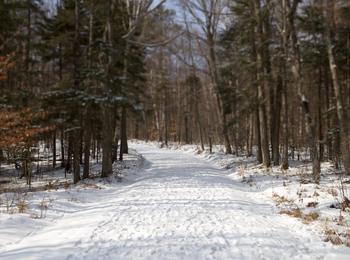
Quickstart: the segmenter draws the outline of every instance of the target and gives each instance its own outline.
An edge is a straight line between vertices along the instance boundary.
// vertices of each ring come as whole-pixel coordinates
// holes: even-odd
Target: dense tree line
[[[279,165],[288,170],[288,160],[292,158],[304,159],[310,155],[315,182],[320,180],[320,162],[327,160],[333,161],[335,166],[350,174],[350,4],[347,0],[176,0],[176,11],[167,9],[163,1],[141,0],[61,0],[49,7],[39,0],[0,0],[0,75],[1,111],[0,156],[2,161],[23,163],[24,175],[30,176],[26,163],[38,160],[32,153],[43,143],[50,146],[52,167],[61,167],[73,172],[74,182],[89,177],[91,161],[102,157],[102,177],[111,176],[113,163],[128,152],[127,137],[162,141],[166,146],[169,141],[200,144],[202,150],[215,144],[224,144],[226,153],[253,155],[265,166]]]
[[[227,153],[244,154],[250,156],[254,153],[259,161],[267,167],[279,165],[288,170],[288,160],[292,158],[303,160],[311,158],[314,179],[317,183],[320,178],[320,162],[328,160],[349,174],[350,148],[349,144],[350,136],[349,128],[350,54],[350,5],[348,1],[324,0],[280,0],[240,0],[232,1],[216,0],[212,1],[193,0],[189,1],[179,1],[181,10],[178,20],[184,34],[161,51],[168,54],[160,59],[172,61],[163,68],[167,70],[168,84],[161,89],[172,92],[171,99],[166,94],[163,100],[166,105],[160,108],[157,104],[162,102],[162,96],[154,96],[155,103],[149,109],[155,108],[154,115],[146,125],[153,125],[153,132],[161,141],[169,139],[186,143],[198,143],[211,145],[213,142],[223,144]],[[156,76],[152,74],[148,86],[155,92],[159,83],[155,78],[163,78],[164,70]],[[176,26],[171,27],[176,31]]]
[[[67,0],[57,1],[57,5],[50,9],[41,1],[32,0],[24,1],[10,1],[2,0],[0,4],[1,16],[1,56],[4,61],[10,59],[12,66],[2,66],[1,95],[1,148],[2,160],[9,162],[22,162],[23,175],[29,176],[23,162],[38,160],[32,154],[43,142],[52,148],[52,167],[57,167],[57,160],[61,161],[60,167],[65,167],[66,172],[72,171],[75,184],[82,178],[89,178],[91,160],[102,155],[102,176],[106,177],[112,174],[112,164],[117,158],[118,142],[120,138],[119,160],[123,159],[123,153],[128,153],[126,125],[128,113],[135,113],[140,106],[140,98],[143,92],[145,48],[140,42],[144,36],[143,26],[148,17],[162,5],[153,1],[135,1],[123,0],[95,1]],[[19,124],[12,123],[9,127],[10,118],[18,118]],[[29,134],[25,130],[32,128],[37,129]],[[60,139],[60,152],[55,146]],[[81,175],[80,165],[83,165],[83,174]],[[14,132],[18,134],[9,139]],[[27,119],[21,122],[23,115]]]

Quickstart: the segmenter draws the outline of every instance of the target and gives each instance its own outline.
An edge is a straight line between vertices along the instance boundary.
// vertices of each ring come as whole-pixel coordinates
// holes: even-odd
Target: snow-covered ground
[[[319,185],[313,182],[311,162],[306,161],[289,160],[290,166],[288,170],[283,170],[278,166],[274,166],[268,169],[257,163],[256,158],[252,157],[226,155],[223,151],[225,149],[221,146],[213,146],[213,153],[209,153],[208,149],[202,152],[197,145],[180,145],[172,143],[167,147],[170,149],[179,150],[193,154],[222,168],[227,169],[230,178],[243,183],[263,201],[273,202],[280,213],[297,218],[302,222],[310,227],[325,241],[338,245],[345,245],[350,247],[350,180],[349,176],[344,176],[341,171],[335,169],[332,163],[324,161],[321,165],[321,180]],[[307,154],[303,154],[302,158],[308,158]]]
[[[123,182],[91,182],[83,183],[72,189],[33,193],[25,200],[37,203],[37,216],[41,214],[43,206],[45,218],[31,218],[27,213],[17,214],[0,214],[0,259],[350,259],[350,249],[343,246],[337,246],[323,242],[318,230],[312,225],[306,225],[296,218],[280,213],[272,199],[267,199],[277,185],[267,188],[272,182],[265,182],[265,186],[254,187],[254,183],[249,174],[245,176],[245,167],[256,167],[253,162],[231,161],[227,170],[219,166],[225,158],[206,155],[199,156],[194,154],[192,150],[170,149],[160,149],[156,144],[134,143],[130,146],[144,156],[143,166],[139,169],[129,170]]]

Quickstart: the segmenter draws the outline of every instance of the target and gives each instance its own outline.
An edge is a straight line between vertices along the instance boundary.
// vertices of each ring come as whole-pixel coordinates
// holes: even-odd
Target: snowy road
[[[0,248],[0,259],[152,259],[324,259],[347,259],[346,250],[324,243],[304,225],[290,217],[278,215],[272,205],[258,199],[260,194],[251,191],[228,177],[224,171],[188,153],[157,148],[151,145],[136,144],[132,146],[147,159],[147,163],[138,175],[139,179],[130,185],[114,187],[110,189],[97,191],[70,210],[66,210],[64,214],[49,225],[35,231],[13,244]]]

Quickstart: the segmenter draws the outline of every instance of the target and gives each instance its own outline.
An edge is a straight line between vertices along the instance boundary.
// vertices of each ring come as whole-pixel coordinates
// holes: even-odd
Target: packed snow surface
[[[337,247],[322,241],[313,230],[296,219],[278,213],[273,203],[262,199],[262,195],[230,177],[227,171],[190,153],[179,150],[160,149],[154,145],[135,143],[131,146],[144,156],[145,160],[144,166],[133,177],[124,183],[100,190],[75,192],[76,199],[75,203],[58,203],[66,191],[56,192],[53,210],[58,211],[54,218],[50,215],[44,220],[34,220],[14,215],[0,222],[0,259],[143,259],[350,259],[349,248]],[[28,225],[36,225],[27,233]],[[8,235],[11,243],[4,242]],[[16,238],[16,227],[20,235]]]

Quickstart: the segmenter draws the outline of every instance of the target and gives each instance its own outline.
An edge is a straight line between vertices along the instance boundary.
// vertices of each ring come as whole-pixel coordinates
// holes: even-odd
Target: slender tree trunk
[[[217,93],[217,105],[220,115],[220,121],[222,133],[222,135],[224,139],[225,148],[225,152],[228,154],[232,154],[232,150],[229,137],[227,126],[227,120],[223,102],[223,92],[219,82],[219,76],[217,66],[217,62],[215,50],[215,42],[213,38],[213,35],[209,34],[208,33],[207,39],[208,37],[210,60],[210,66],[212,83],[214,84],[214,88],[216,89]]]
[[[256,155],[258,163],[263,163],[262,153],[261,136],[260,127],[260,123],[259,108],[254,108],[251,113],[253,114],[253,139],[255,140],[257,147]],[[255,41],[256,35],[255,28],[250,32],[251,34],[251,47],[253,51],[252,50],[251,59],[253,63],[254,61],[255,67],[255,72],[253,77],[252,78],[253,81],[257,81],[256,75],[258,74],[257,63],[257,48],[256,39]],[[254,86],[254,90],[255,106],[258,107],[259,100],[258,99],[258,92],[257,88],[253,85]],[[254,8],[251,10],[253,14],[251,15],[254,15]],[[251,3],[254,5],[254,2]]]
[[[60,144],[61,148],[60,146],[61,150],[61,167],[64,168],[65,166],[65,152],[64,137],[64,130],[62,126],[61,131]]]
[[[280,76],[276,85],[275,91],[273,93],[274,98],[273,99],[273,108],[271,112],[271,138],[272,156],[273,164],[276,166],[280,164],[280,155],[279,151],[280,137],[281,108],[281,104],[282,92],[283,84],[282,82],[283,80]],[[282,77],[285,76],[284,74]]]
[[[113,138],[114,140],[113,145],[114,143],[113,154],[113,159],[112,161],[113,163],[118,160],[118,152],[119,138],[117,126],[116,121],[115,119],[115,129],[114,138]]]
[[[164,109],[163,113],[164,117],[164,132],[165,130],[164,135],[165,145],[168,146],[169,132],[169,122],[168,115],[169,117],[168,112],[166,107],[168,106],[165,103],[164,105]]]
[[[84,148],[84,162],[83,175],[83,179],[85,179],[89,178],[90,166],[90,147],[91,143],[90,135],[86,133],[85,137]]]
[[[332,124],[332,117],[331,113],[327,113],[327,152],[328,160],[334,161],[333,138],[334,134],[331,134]],[[325,88],[326,96],[325,94],[326,103],[326,107],[327,111],[330,111],[332,105],[331,102],[331,98],[332,92],[330,87],[328,74],[328,70],[326,70],[325,73],[325,78],[326,76],[325,83]]]
[[[286,170],[289,168],[289,164],[288,160],[289,158],[288,154],[289,138],[289,127],[288,122],[289,124],[288,105],[288,92],[287,85],[285,82],[283,85],[283,96],[282,94],[283,102],[283,148],[282,165],[282,169]]]
[[[251,157],[253,154],[253,148],[254,130],[254,118],[253,114],[250,114],[249,119],[249,123],[248,121],[249,127],[248,136],[247,153],[247,157]]]
[[[74,63],[74,86],[76,90],[80,90],[80,0],[75,0],[75,26],[74,49],[74,56],[75,54]],[[80,155],[81,147],[80,142],[81,138],[80,134],[81,130],[80,127],[76,127],[71,134],[72,134],[73,138],[73,179],[74,183],[80,182]],[[77,108],[77,113],[79,116],[79,108]]]
[[[257,144],[257,159],[259,163],[263,163],[262,150],[261,139],[260,124],[260,120],[259,111],[260,110],[256,109],[255,114],[255,133]]]
[[[80,174],[80,132],[75,130],[72,134],[74,135],[73,142],[73,180],[74,184],[78,183],[80,180],[81,179]]]
[[[262,24],[263,30],[262,36],[263,42],[262,40],[263,55],[262,53],[264,72],[264,84],[265,98],[267,101],[270,96],[270,102],[265,102],[266,117],[267,136],[271,138],[267,138],[268,146],[269,148],[269,141],[271,141],[272,159],[275,165],[279,165],[280,157],[279,149],[280,141],[281,102],[281,85],[275,83],[272,72],[272,68],[270,46],[270,42],[272,38],[271,23],[271,0],[265,0],[265,5],[261,15]],[[274,146],[272,143],[272,139],[274,139]]]
[[[53,134],[53,139],[52,143],[53,147],[53,160],[52,165],[54,169],[56,166],[56,160],[57,156],[56,151],[56,137],[57,131],[55,130]]]
[[[123,154],[128,154],[128,150],[127,135],[127,124],[126,120],[127,114],[125,106],[123,106],[122,109],[121,122],[121,126],[120,130],[121,130],[120,136],[121,140],[120,149],[120,155],[119,160],[122,161],[123,159]]]
[[[198,129],[199,131],[200,142],[202,151],[204,151],[204,144],[203,135],[202,122],[201,124],[199,109],[197,100],[196,99],[195,110],[196,116]]]
[[[85,118],[85,123],[84,140],[83,145],[84,143],[84,148],[83,146],[84,152],[84,161],[83,166],[84,164],[83,171],[83,179],[85,179],[89,178],[90,166],[90,157],[91,139],[91,134],[90,119],[88,113],[86,113]]]
[[[103,155],[102,160],[102,177],[106,177],[110,176],[113,172],[112,168],[113,146],[112,147],[113,141],[113,110],[109,105],[105,105],[103,110],[103,127],[102,132],[103,136],[102,141],[102,151]]]
[[[65,140],[64,133],[64,127],[62,124],[61,131],[60,141],[61,151],[61,167],[64,168],[65,168],[65,163],[66,165],[65,158],[65,153],[64,138]],[[63,80],[63,64],[62,51],[62,47],[60,43],[58,47],[59,51],[59,69],[58,74],[60,82],[61,81]]]
[[[139,139],[139,121],[137,118],[135,121],[135,127],[134,125],[135,129],[133,130],[135,130],[134,134],[134,138],[137,139]]]
[[[262,152],[262,157],[263,163],[266,167],[270,167],[270,155],[268,137],[267,119],[265,101],[266,101],[265,88],[266,78],[265,80],[263,58],[264,54],[263,41],[262,20],[261,13],[260,0],[255,0],[254,5],[254,10],[256,21],[256,25],[255,32],[257,44],[256,43],[257,49],[256,53],[257,55],[256,61],[257,63],[257,71],[258,93],[258,100],[259,104],[258,108],[259,114],[260,126],[259,124]]]
[[[189,130],[188,121],[188,117],[186,113],[184,117],[185,131],[185,144],[188,144],[189,142]]]
[[[72,155],[73,147],[72,149],[73,143],[73,138],[71,133],[68,133],[68,143],[67,154],[67,158],[65,164],[65,176],[66,178],[66,173],[71,172],[72,164]]]
[[[289,129],[288,100],[288,78],[287,71],[289,52],[289,45],[290,33],[288,20],[289,4],[286,0],[282,0],[282,6],[283,12],[282,10],[283,15],[282,20],[283,25],[282,38],[282,55],[281,62],[282,76],[281,80],[283,105],[283,148],[282,165],[282,169],[286,170],[289,168],[289,164],[288,160],[289,158],[288,154],[289,142]]]
[[[212,147],[213,149],[212,143],[212,139],[210,135],[209,138],[209,150],[210,154],[213,152]]]
[[[111,176],[113,172],[112,166],[113,158],[112,160],[113,154],[113,135],[114,137],[113,129],[114,131],[113,124],[113,106],[107,102],[103,107],[103,118],[102,141],[102,150],[103,154],[102,163],[102,172],[101,176],[106,177]],[[109,45],[110,48],[113,48],[113,43],[112,26],[111,21],[112,23],[112,15],[114,8],[114,0],[108,0],[108,17],[106,25],[106,29],[104,39],[105,43]],[[106,65],[106,69],[108,78],[112,77],[112,73],[113,59],[112,55],[110,52],[106,55],[108,60]],[[111,85],[107,82],[105,86],[106,90],[110,90]]]
[[[317,105],[318,109],[317,114],[317,120],[318,140],[320,140],[319,145],[320,161],[322,162],[324,158],[324,153],[323,134],[323,129],[322,110],[322,84],[323,80],[322,75],[322,71],[323,70],[319,69],[319,75],[318,94],[318,100]]]
[[[83,147],[84,158],[83,167],[83,179],[85,179],[89,178],[90,168],[90,163],[91,143],[92,135],[91,133],[92,129],[91,125],[90,106],[91,105],[87,104],[85,110],[84,117],[83,115],[84,124]],[[93,36],[94,12],[94,1],[90,1],[89,28],[89,33],[88,56],[88,65],[90,71],[92,68],[92,49],[94,34]],[[91,83],[93,79],[90,76],[89,81]]]
[[[26,83],[28,90],[27,88],[27,92],[31,86],[31,79],[30,70],[31,56],[30,58],[31,52],[31,46],[32,30],[31,26],[32,22],[31,5],[31,0],[27,0],[27,36],[26,43],[25,62]]]
[[[85,130],[82,126],[79,134],[79,160],[80,164],[83,164],[83,160],[84,146],[84,142]],[[84,122],[81,122],[81,126],[83,123]],[[80,120],[82,121],[85,119]]]

